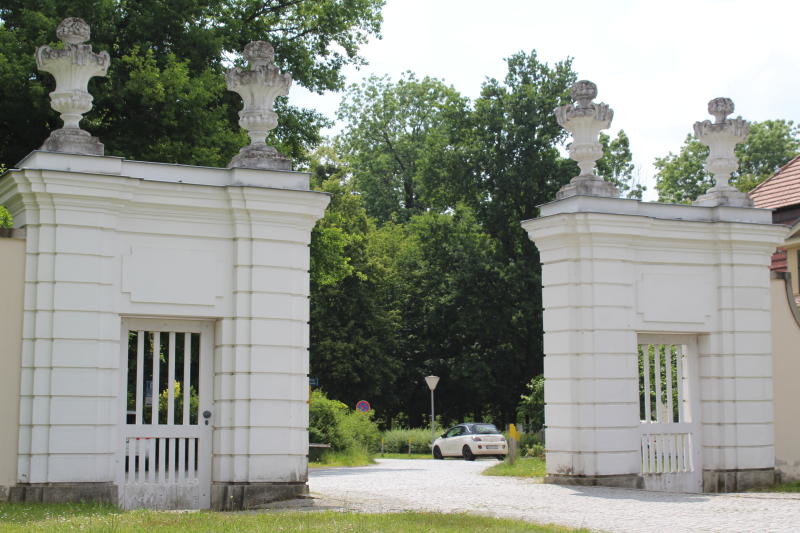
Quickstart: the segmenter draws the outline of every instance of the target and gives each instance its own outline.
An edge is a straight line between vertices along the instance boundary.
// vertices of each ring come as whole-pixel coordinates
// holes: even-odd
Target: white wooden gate
[[[126,509],[142,508],[159,509],[200,509],[210,507],[210,472],[211,468],[213,325],[208,322],[129,318],[122,321],[122,350],[123,380],[121,390],[126,392],[121,402],[126,406],[123,418],[119,473],[120,505]]]
[[[701,435],[696,338],[692,336],[640,334],[638,342],[639,364],[640,432],[642,475],[646,489],[674,492],[702,492]]]

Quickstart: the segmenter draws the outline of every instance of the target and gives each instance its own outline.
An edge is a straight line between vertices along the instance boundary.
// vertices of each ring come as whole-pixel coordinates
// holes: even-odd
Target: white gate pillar
[[[650,203],[612,197],[596,186],[580,191],[572,184],[566,187],[558,200],[540,207],[540,217],[522,223],[540,252],[543,286],[546,450],[548,482],[643,487],[657,486],[642,473],[642,457],[638,339],[643,334],[679,334],[697,339],[697,376],[691,376],[700,386],[688,395],[699,399],[692,416],[702,427],[691,443],[702,448],[694,475],[705,491],[737,490],[770,481],[774,473],[770,328],[769,261],[786,230],[771,224],[771,211],[743,207],[743,200],[725,189],[716,205],[694,206]],[[594,104],[573,111],[585,119]],[[592,182],[585,175],[577,181]]]

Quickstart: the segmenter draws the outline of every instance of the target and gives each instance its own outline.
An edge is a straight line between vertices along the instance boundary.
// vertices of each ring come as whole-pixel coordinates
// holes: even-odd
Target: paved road
[[[403,460],[381,459],[376,466],[311,470],[309,484],[312,495],[327,503],[365,512],[388,512],[410,510],[448,512],[463,512],[520,519],[541,523],[551,523],[610,532],[800,532],[800,495],[747,494],[701,495],[658,493],[624,489],[546,485],[525,479],[481,476],[480,471],[494,464],[496,460],[463,461]]]

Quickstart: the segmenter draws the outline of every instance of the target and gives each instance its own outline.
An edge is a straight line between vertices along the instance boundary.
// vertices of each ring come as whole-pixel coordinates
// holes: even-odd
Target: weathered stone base
[[[766,468],[764,469],[728,470],[703,470],[703,491],[709,493],[735,492],[747,490],[753,488],[772,486],[775,482],[775,468]]]
[[[252,144],[242,148],[238,154],[232,158],[228,166],[230,168],[245,168],[267,170],[292,170],[292,161],[272,147],[265,144]]]
[[[582,486],[602,486],[639,489],[643,488],[643,479],[637,474],[606,475],[598,476],[563,475],[552,474],[548,474],[543,482],[551,484]]]
[[[44,151],[79,154],[104,156],[104,146],[97,137],[93,137],[87,132],[83,130],[74,128],[62,128],[52,132],[40,149]]]
[[[89,502],[118,504],[118,486],[113,483],[99,483],[89,482],[87,483],[55,483],[33,484],[19,484],[9,488],[8,501],[17,502],[66,503]]]
[[[564,186],[557,192],[556,197],[558,200],[578,195],[607,197],[618,198],[620,195],[619,190],[612,184],[597,176],[591,175],[581,175],[571,179],[569,183]]]
[[[235,511],[260,508],[271,502],[291,499],[307,495],[309,491],[307,483],[303,482],[271,483],[216,483],[212,484],[211,501],[211,509],[219,511]]]
[[[693,202],[693,205],[709,207],[723,206],[744,207],[753,207],[753,201],[747,194],[739,191],[733,187],[729,186],[720,188],[712,188],[707,193],[700,196]]]

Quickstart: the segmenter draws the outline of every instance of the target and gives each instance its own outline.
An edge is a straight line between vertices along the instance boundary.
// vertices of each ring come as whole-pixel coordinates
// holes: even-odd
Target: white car
[[[483,423],[463,423],[449,429],[440,437],[433,442],[433,459],[442,459],[446,457],[462,457],[470,462],[478,456],[493,456],[503,461],[508,451],[507,441],[493,424]]]

